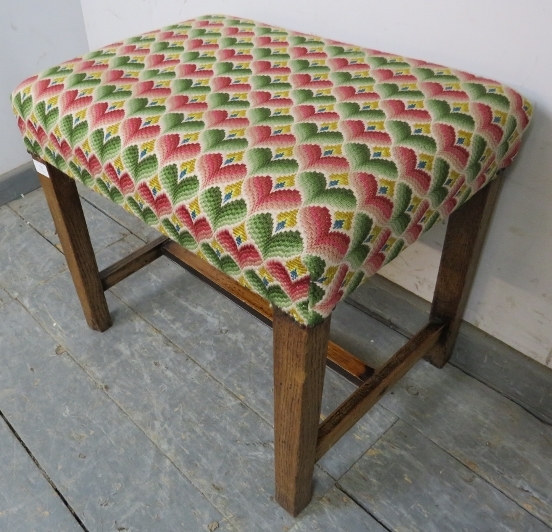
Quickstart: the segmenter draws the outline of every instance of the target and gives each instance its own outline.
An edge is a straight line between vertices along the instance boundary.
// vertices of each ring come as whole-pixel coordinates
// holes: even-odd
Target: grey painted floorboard
[[[134,215],[126,211],[125,209],[81,184],[77,183],[79,194],[84,201],[91,205],[122,226],[126,228],[133,234],[139,238],[144,242],[147,242],[158,237],[160,233],[156,230],[150,227]]]
[[[552,370],[533,360],[468,323],[463,322],[450,362],[453,365],[510,398],[547,423],[552,424]],[[424,325],[428,318],[430,309],[430,303],[418,297],[379,275],[375,275],[359,288],[347,299],[348,303],[375,317],[407,337],[411,337]]]
[[[17,301],[0,308],[0,320],[3,325],[1,341],[0,408],[46,472],[90,531],[113,530],[144,531],[204,530],[209,523],[218,522],[222,531],[233,529],[201,493],[195,488],[106,394],[38,324]]]
[[[334,487],[323,496],[320,500],[308,507],[301,516],[301,520],[292,528],[290,532],[386,532],[386,529],[382,526],[370,515],[343,492],[336,487]]]
[[[342,489],[374,515],[386,526],[393,530],[416,532],[499,532],[549,532],[548,527],[506,497],[406,423],[398,421],[339,482]]]
[[[11,297],[10,296],[4,289],[0,288],[0,307],[6,303],[11,300]]]
[[[4,289],[14,298],[67,268],[63,254],[41,237],[35,230],[31,228],[16,214],[7,206],[2,206],[0,210],[0,286]]]
[[[387,408],[414,427],[454,457],[531,513],[552,527],[552,427],[541,422],[511,401],[455,368],[449,365],[439,370],[426,363],[420,363],[380,401]]]
[[[272,425],[273,415],[273,392],[272,333],[270,328],[198,279],[166,259],[160,259],[153,264],[137,273],[112,289],[114,293],[158,330],[192,357],[211,374]],[[376,406],[319,462],[320,466],[335,478],[339,478],[397,418],[381,407]],[[322,414],[327,415],[354,390],[354,386],[330,370],[326,374]],[[382,340],[371,344],[376,349],[384,348],[389,343],[384,340],[389,331],[384,326],[370,319],[365,333]],[[333,322],[337,328],[342,323],[337,314]]]
[[[23,297],[25,305],[35,317],[124,411],[215,506],[240,530],[283,530],[296,522],[271,499],[274,487],[272,427],[216,381],[186,355],[140,317],[110,294],[108,300],[114,319],[113,327],[102,334],[87,329],[78,312],[78,302],[72,293],[69,276],[66,272]],[[320,497],[333,485],[333,479],[317,467],[315,474],[315,495]],[[228,354],[220,352],[219,358]]]
[[[42,188],[40,188],[21,198],[10,203],[9,207],[20,216],[30,223],[33,228],[56,247],[60,246],[59,240],[54,225]],[[82,202],[83,209],[89,230],[93,247],[96,252],[129,235],[129,231],[124,227],[114,221],[92,206],[87,202]]]
[[[44,477],[38,468],[2,419],[0,420],[0,530],[7,532],[51,531],[62,532],[83,532],[81,527]]]

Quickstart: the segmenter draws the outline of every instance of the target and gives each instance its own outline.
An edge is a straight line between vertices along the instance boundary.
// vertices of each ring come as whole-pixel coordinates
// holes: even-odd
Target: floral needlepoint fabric
[[[519,93],[497,82],[441,66],[227,16],[204,16],[116,43],[49,69],[24,81],[12,95],[13,108],[27,148],[68,175],[108,197],[306,325],[314,325],[330,314],[337,303],[440,219],[447,216],[493,178],[516,155],[532,109]]]

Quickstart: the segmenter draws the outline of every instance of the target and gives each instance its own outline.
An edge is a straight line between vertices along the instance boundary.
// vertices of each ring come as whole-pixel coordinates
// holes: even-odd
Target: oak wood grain
[[[375,405],[382,396],[401,378],[410,370],[413,366],[438,340],[440,332],[445,326],[441,323],[430,322],[424,327],[411,339],[385,364],[379,369],[331,414],[324,421],[320,426],[317,445],[316,456],[317,460],[323,456],[370,408]]]
[[[312,498],[313,485],[312,481],[315,462],[316,447],[324,379],[326,357],[330,326],[330,317],[316,327],[306,328],[301,326],[285,313],[276,308],[274,314],[273,352],[274,356],[274,439],[275,455],[276,501],[293,516],[297,515],[305,508]]]
[[[503,179],[499,176],[488,185],[478,192],[456,211],[451,214],[449,218],[429,320],[440,320],[448,324],[443,331],[439,341],[425,358],[435,366],[442,367],[448,361],[452,353],[480,258],[481,252],[490,221]]]
[[[110,327],[112,323],[104,293],[93,248],[90,239],[75,181],[50,164],[45,162],[49,176],[38,174],[60,241],[87,323],[90,328],[103,332]]]
[[[154,261],[162,255],[162,245],[169,240],[166,236],[161,236],[143,246],[122,259],[102,270],[99,275],[103,286],[104,291],[108,289],[137,271]]]

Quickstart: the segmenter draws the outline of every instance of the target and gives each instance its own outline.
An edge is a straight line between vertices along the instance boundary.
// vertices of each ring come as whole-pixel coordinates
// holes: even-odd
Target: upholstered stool
[[[88,325],[102,332],[112,324],[103,291],[163,254],[190,268],[274,327],[276,500],[294,516],[311,501],[313,464],[422,356],[442,367],[451,354],[499,185],[498,172],[509,165],[519,148],[521,135],[529,122],[531,107],[522,96],[500,83],[437,65],[226,16],[205,16],[122,41],[52,68],[21,83],[11,99],[26,146],[34,158]],[[335,305],[435,223],[450,216],[430,322],[376,372],[328,340],[330,317]],[[103,271],[98,272],[74,179],[99,192],[159,230],[163,236]],[[359,389],[319,426],[325,360],[359,385]]]

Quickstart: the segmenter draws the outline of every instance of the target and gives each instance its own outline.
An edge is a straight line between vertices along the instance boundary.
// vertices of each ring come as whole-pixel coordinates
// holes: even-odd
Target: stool
[[[436,65],[232,17],[205,16],[121,41],[49,69],[22,82],[11,98],[23,138],[37,168],[88,326],[102,332],[112,325],[104,291],[160,256],[171,257],[274,327],[274,368],[276,501],[295,516],[311,501],[314,463],[380,399],[422,356],[441,368],[451,355],[501,180],[496,177],[515,157],[531,114],[530,104],[514,90],[490,80]],[[330,316],[335,305],[438,221],[450,216],[429,323],[377,371],[329,341]],[[98,191],[160,231],[162,236],[103,271],[98,270],[74,180]],[[320,424],[320,408],[326,362],[358,385],[358,389]]]

